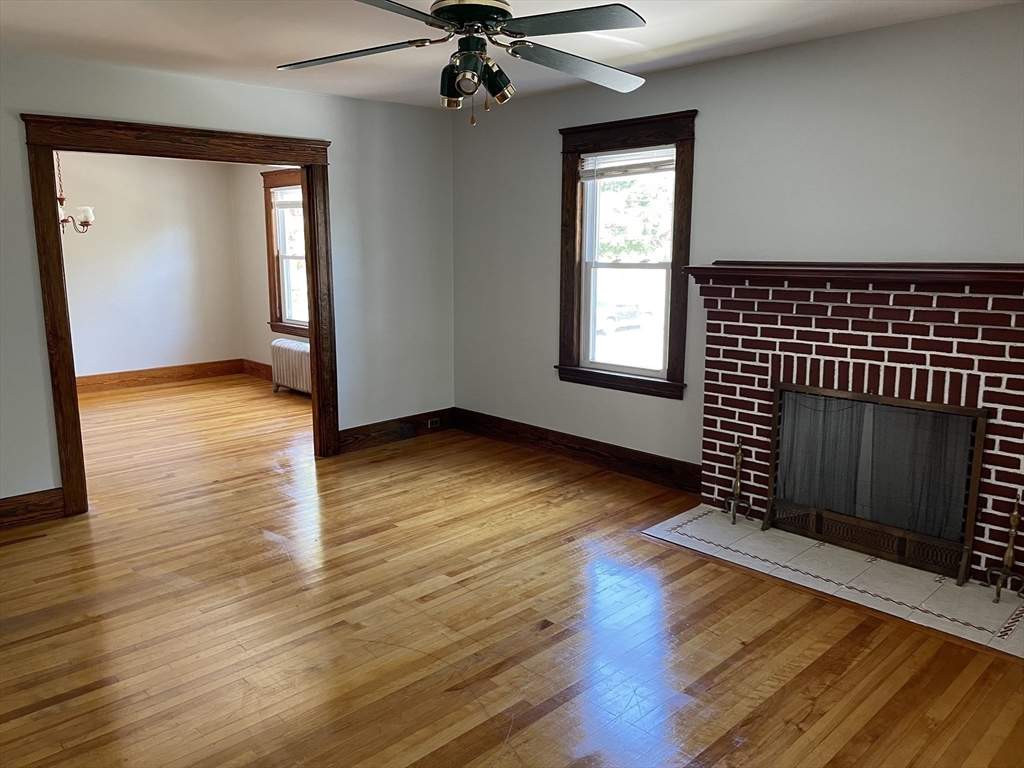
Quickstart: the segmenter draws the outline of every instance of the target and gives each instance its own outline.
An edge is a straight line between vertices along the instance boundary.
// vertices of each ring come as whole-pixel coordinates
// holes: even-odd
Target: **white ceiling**
[[[347,0],[1,0],[0,5],[0,46],[5,50],[60,56],[292,89],[422,105],[437,105],[439,74],[456,43],[424,49],[407,49],[305,70],[278,73],[277,64],[432,35],[436,32],[414,20]],[[615,32],[549,36],[543,42],[638,74],[855,31],[977,9],[1015,0],[622,0],[648,20],[645,28]],[[502,55],[499,60],[522,95],[578,84],[574,78]],[[611,0],[511,0],[517,16],[602,4]],[[404,0],[405,4],[427,11],[431,0]]]

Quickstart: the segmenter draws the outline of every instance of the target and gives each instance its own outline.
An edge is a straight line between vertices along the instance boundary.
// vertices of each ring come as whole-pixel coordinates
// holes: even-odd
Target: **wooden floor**
[[[552,456],[452,431],[313,463],[308,398],[271,394],[268,383],[236,376],[185,384],[84,395],[82,401],[92,511],[88,516],[0,533],[0,764],[100,766],[589,766],[1020,766],[1024,757],[1024,665],[645,537],[639,530],[697,503],[692,496]]]

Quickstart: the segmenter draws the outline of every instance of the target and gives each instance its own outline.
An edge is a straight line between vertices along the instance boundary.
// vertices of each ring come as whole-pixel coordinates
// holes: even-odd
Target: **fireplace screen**
[[[944,574],[962,571],[966,544],[969,549],[977,488],[974,454],[983,443],[984,413],[968,409],[900,403],[889,399],[781,385],[777,390],[777,408],[775,422],[774,495],[767,525],[772,524],[893,560],[912,563]]]

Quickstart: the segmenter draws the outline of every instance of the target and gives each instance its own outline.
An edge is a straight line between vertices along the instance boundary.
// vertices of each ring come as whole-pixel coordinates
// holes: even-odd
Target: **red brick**
[[[765,288],[738,287],[734,289],[734,296],[738,299],[770,299],[770,290]]]
[[[841,318],[829,317],[815,317],[813,320],[813,326],[816,328],[839,330],[844,331],[849,329],[849,320]]]
[[[856,393],[863,393],[866,377],[866,365],[863,363],[854,363],[852,370],[852,391]]]
[[[912,395],[913,377],[912,372],[908,369],[904,369],[899,378],[899,387],[897,397],[905,399],[910,399]],[[890,360],[893,354],[903,354],[894,352],[889,354]]]
[[[822,331],[804,330],[798,330],[796,333],[796,340],[814,342],[830,342],[830,334]]]
[[[1005,345],[986,344],[966,341],[959,341],[956,345],[956,350],[958,354],[990,357],[1005,357],[1007,349]]]
[[[998,341],[1014,343],[1024,343],[1024,330],[1009,328],[981,328],[981,338],[987,341]]]
[[[1019,391],[1024,391],[1024,378],[1008,378],[1007,381],[1006,388],[1009,389]]]
[[[795,338],[795,330],[788,328],[762,327],[760,330],[760,336],[763,337],[781,339],[791,339]]]
[[[996,453],[987,453],[984,458],[984,464],[991,466],[1000,467],[1013,470],[1019,470],[1021,466],[1021,458],[1019,455],[1015,456],[1004,455]],[[1002,441],[1005,443],[1008,441]]]
[[[705,297],[716,297],[721,298],[726,297],[731,298],[733,295],[733,288],[725,286],[702,286],[700,289],[700,294]]]
[[[756,304],[754,301],[747,300],[725,299],[721,299],[721,308],[726,310],[741,311],[754,311]]]
[[[1020,461],[1020,457],[1024,456],[1024,442],[1003,439],[998,442],[1000,452],[1015,454],[1018,458],[1018,464]]]
[[[816,318],[813,318],[809,316],[793,315],[782,315],[779,316],[781,324],[786,326],[806,328],[812,327]]]
[[[909,321],[911,314],[909,309],[886,307],[874,307],[872,310],[872,318],[881,320],[896,321]]]
[[[1009,347],[1009,351],[1008,356],[1015,359],[1024,359],[1024,346],[1018,346],[1014,345]]]
[[[831,308],[831,317],[861,318],[865,319],[870,317],[870,308],[863,306],[845,306],[833,305]]]
[[[989,312],[970,312],[964,311],[959,313],[959,323],[973,324],[994,327],[1008,327],[1012,325],[1012,320],[1011,315],[1007,313]]]
[[[962,326],[936,326],[933,331],[934,336],[944,338],[977,339],[979,334],[979,329],[977,328]]]
[[[792,314],[794,310],[794,305],[790,303],[770,301],[757,301],[756,311],[761,312],[788,314]]]
[[[867,371],[867,394],[880,394],[880,382],[881,378],[880,373],[880,367],[876,365],[869,365]]]
[[[746,349],[754,349],[770,351],[775,351],[777,348],[777,342],[763,339],[743,338],[741,341],[741,346]]]
[[[893,397],[897,396],[896,384],[897,370],[895,367],[889,366],[882,370],[881,393],[884,396]]]
[[[874,349],[866,349],[854,348],[849,351],[849,356],[854,359],[865,360],[869,360],[881,362],[885,360],[885,354],[883,351]]]
[[[1004,361],[983,359],[978,362],[978,368],[981,372],[988,373],[998,373],[1016,376],[1024,376],[1024,363],[1020,363],[1012,361]]]
[[[931,389],[928,401],[934,403],[945,403],[946,372],[939,370],[930,370],[931,380]]]
[[[1024,313],[1024,298],[1010,297],[993,297],[991,309],[998,311]]]
[[[948,368],[954,368],[962,370],[974,370],[975,366],[975,361],[967,358],[939,355],[933,353],[930,357],[930,365],[935,367]]]
[[[936,297],[936,306],[940,308],[987,310],[989,307],[989,297],[976,295],[965,295],[953,296],[941,295]]]
[[[924,292],[964,294],[967,293],[967,288],[966,283],[954,283],[936,282],[932,283],[926,282],[916,283],[916,291],[920,292]]]
[[[723,360],[707,361],[704,368],[709,369],[713,369],[727,371],[734,371],[738,370],[738,363]]]
[[[806,290],[772,289],[772,299],[775,300],[799,302],[807,302],[811,300],[811,292]]]
[[[850,294],[850,303],[855,304],[880,305],[890,305],[890,294],[881,292],[863,293],[854,292]]]
[[[956,323],[955,312],[947,310],[932,310],[918,309],[913,311],[913,318],[914,322],[937,323],[951,324]]]
[[[869,333],[887,333],[889,329],[888,323],[875,321],[859,320],[855,320],[851,322],[851,330]]]
[[[801,315],[820,316],[827,316],[829,313],[829,308],[827,305],[813,304],[809,303],[807,304],[798,304],[796,307],[796,313]]]
[[[1024,427],[1019,427],[1008,424],[1002,424],[990,421],[987,426],[987,433],[991,435],[1002,437],[1006,437],[1019,440],[1024,438]]]
[[[894,350],[887,353],[887,358],[888,362],[909,365],[920,365],[922,366],[927,364],[927,359],[924,354],[908,352]]]
[[[929,376],[927,370],[918,370],[915,381],[915,386],[914,399],[921,401],[927,401],[928,397],[928,390]],[[889,353],[893,354],[897,353]]]
[[[967,377],[966,392],[964,402],[965,407],[969,407],[974,408],[978,407],[978,401],[980,386],[980,376],[976,374],[969,374]]]
[[[737,336],[758,336],[758,328],[754,326],[733,324],[725,324],[724,329],[725,333]]]
[[[834,333],[831,340],[836,344],[841,344],[851,346],[867,346],[869,339],[868,335],[847,333]]]
[[[892,323],[891,332],[895,334],[901,334],[911,336],[928,336],[930,332],[929,326],[918,324],[895,322]]]
[[[835,291],[815,291],[813,295],[813,301],[819,303],[842,304],[848,303],[848,293]]]
[[[954,405],[962,405],[962,392],[964,376],[961,372],[949,372],[948,377],[948,403]]]
[[[779,315],[773,314],[747,313],[742,314],[743,322],[760,325],[779,325]]]
[[[705,309],[712,310],[719,308],[719,299],[711,298],[703,298],[703,305]]]
[[[781,341],[779,344],[780,351],[803,355],[809,355],[814,354],[814,347],[810,344],[791,341]]]
[[[712,310],[708,312],[708,317],[709,321],[726,322],[738,322],[740,319],[740,313],[736,312],[716,310]]]
[[[745,363],[740,365],[740,372],[756,376],[765,377],[769,377],[769,367],[766,365],[754,365]]]
[[[712,335],[708,334],[706,343],[710,346],[738,346],[739,340],[736,338],[728,336],[716,335]]]
[[[943,341],[932,339],[911,339],[911,348],[916,350],[925,351],[951,353],[954,348],[953,342],[947,341]]]
[[[1024,424],[1024,412],[1014,408],[1006,408],[999,411],[999,419],[1010,422],[1013,424]]]
[[[934,297],[928,294],[894,294],[892,297],[892,305],[897,306],[922,307],[933,307]]]

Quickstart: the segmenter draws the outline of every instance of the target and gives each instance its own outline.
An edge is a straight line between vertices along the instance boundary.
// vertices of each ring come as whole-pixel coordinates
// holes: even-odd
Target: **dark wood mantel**
[[[1024,283],[1024,263],[878,262],[846,262],[746,261],[719,260],[709,265],[692,265],[684,268],[684,272],[700,282],[718,278],[857,278],[869,280],[914,281],[937,283],[946,282],[950,283],[995,282]]]

